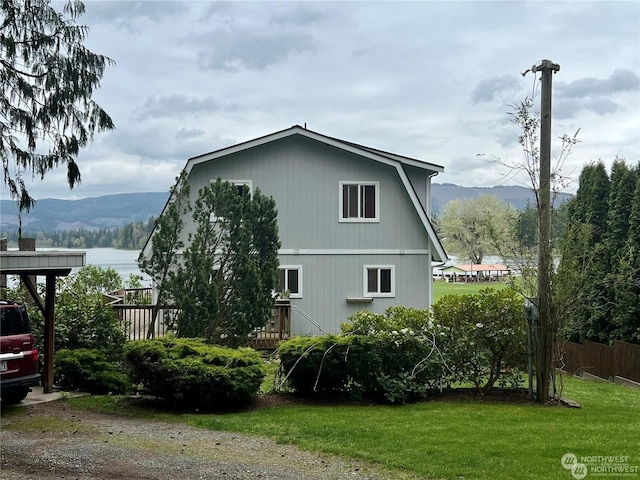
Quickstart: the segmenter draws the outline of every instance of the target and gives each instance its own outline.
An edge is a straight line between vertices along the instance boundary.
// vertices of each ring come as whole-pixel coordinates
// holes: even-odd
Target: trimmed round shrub
[[[232,349],[206,344],[203,340],[166,337],[160,339],[135,341],[125,345],[125,356],[129,369],[131,381],[142,386],[144,392],[159,397],[176,401],[184,406],[205,409],[236,407],[250,404],[255,398],[265,375],[264,363],[258,352],[248,348]]]
[[[57,351],[55,357],[54,382],[64,389],[69,390],[81,391],[93,394],[122,394],[131,392],[132,387],[124,367],[121,363],[110,360],[107,352],[102,350],[81,348],[81,349],[68,350],[64,349]]]

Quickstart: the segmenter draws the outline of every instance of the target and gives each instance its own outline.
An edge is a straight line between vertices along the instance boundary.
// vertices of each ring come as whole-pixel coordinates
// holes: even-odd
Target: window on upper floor
[[[231,181],[231,182],[235,187],[238,194],[238,195],[242,195],[246,190],[250,195],[252,192],[252,183],[249,179],[248,181]]]
[[[281,265],[279,268],[279,278],[278,285],[276,289],[276,293],[288,292],[290,298],[302,298],[302,266]]]
[[[395,297],[395,266],[391,265],[364,265],[364,297]]]
[[[346,182],[340,182],[340,222],[375,222],[379,221],[379,182]]]
[[[225,180],[231,183],[235,188],[236,192],[239,196],[243,194],[243,192],[248,192],[251,196],[252,190],[252,180]],[[211,214],[210,218],[210,222],[213,223],[224,220],[224,217],[218,217],[213,214]],[[211,180],[211,184],[215,182],[214,180]]]
[[[230,183],[235,187],[239,196],[245,191],[252,193],[253,190],[252,185],[252,180],[223,180]],[[211,185],[217,181],[215,180],[211,180]]]

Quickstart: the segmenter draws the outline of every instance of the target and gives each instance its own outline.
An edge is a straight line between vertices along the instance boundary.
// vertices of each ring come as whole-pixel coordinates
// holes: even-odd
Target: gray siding
[[[420,308],[429,308],[429,291],[432,278],[429,274],[429,265],[425,256],[411,255],[287,255],[281,257],[281,264],[303,265],[303,298],[291,299],[292,309],[292,334],[318,334],[318,329],[304,314],[309,315],[313,320],[321,325],[325,333],[339,333],[341,323],[347,322],[349,316],[360,310],[367,310],[382,314],[387,307],[398,305]],[[348,303],[347,298],[363,297],[364,278],[363,265],[395,265],[396,294],[395,298],[374,298],[371,303]]]
[[[404,169],[408,177],[411,184],[417,195],[422,207],[431,219],[430,204],[430,193],[427,188],[428,186],[429,178],[424,169],[406,165]]]
[[[278,223],[283,254],[279,255],[281,265],[303,265],[303,298],[292,300],[292,334],[318,334],[317,322],[325,333],[339,332],[341,323],[346,322],[349,316],[361,309],[382,313],[388,306],[399,305],[421,308],[429,308],[432,277],[429,238],[395,167],[383,164],[305,137],[296,135],[194,165],[189,176],[193,203],[200,188],[219,177],[228,180],[251,180],[253,188],[275,199],[278,211]],[[379,181],[380,221],[376,223],[344,223],[339,221],[340,181]],[[347,303],[347,297],[363,297],[363,265],[395,265],[395,298],[374,298],[371,303]],[[428,178],[424,170],[411,167],[404,169],[423,205],[428,205]],[[188,218],[185,238],[192,226]],[[404,249],[405,254],[394,254]]]
[[[294,136],[283,140],[240,152],[230,156],[195,165],[190,176],[192,195],[197,195],[197,190],[218,176],[230,180],[252,180],[253,186],[275,199],[278,211],[278,221],[283,249],[429,249],[428,237],[394,167],[384,165],[303,137]],[[380,223],[339,223],[339,181],[380,181]]]

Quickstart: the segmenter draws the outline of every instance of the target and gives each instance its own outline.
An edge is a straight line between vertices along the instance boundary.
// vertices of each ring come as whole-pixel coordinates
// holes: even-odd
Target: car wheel
[[[6,404],[13,404],[21,402],[26,397],[30,390],[27,386],[24,388],[14,389],[7,391],[1,393],[2,402]]]

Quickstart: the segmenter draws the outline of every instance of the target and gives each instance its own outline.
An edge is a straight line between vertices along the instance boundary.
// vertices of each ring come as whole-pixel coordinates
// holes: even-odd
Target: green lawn
[[[440,280],[433,281],[433,294],[434,296],[433,301],[434,303],[443,296],[451,294],[476,294],[481,290],[486,288],[501,289],[506,288],[507,284],[503,282],[499,282],[485,283],[481,282],[475,283],[476,282],[464,283],[444,282]]]
[[[640,391],[609,384],[593,383],[566,377],[565,396],[582,403],[581,409],[531,404],[514,404],[468,401],[435,401],[403,406],[355,405],[292,405],[268,407],[245,412],[222,414],[164,414],[142,411],[112,397],[86,397],[68,400],[76,406],[181,422],[203,428],[241,432],[271,437],[282,443],[291,443],[306,449],[363,459],[430,479],[572,479],[570,472],[561,466],[561,457],[569,452],[579,456],[628,456],[627,465],[640,467]]]

